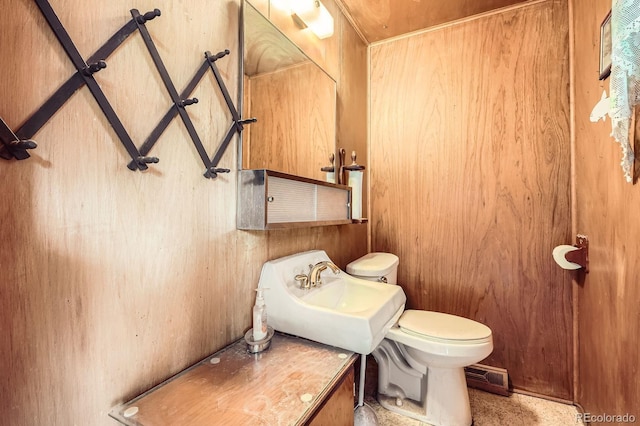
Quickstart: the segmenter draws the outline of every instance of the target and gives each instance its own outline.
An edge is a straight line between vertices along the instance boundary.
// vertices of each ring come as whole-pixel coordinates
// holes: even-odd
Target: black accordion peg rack
[[[15,158],[21,160],[30,156],[25,149],[31,149],[35,146],[35,142],[27,144],[14,144],[15,140],[22,141],[31,141],[34,136],[56,113],[71,97],[78,90],[87,84],[87,78],[92,79],[93,74],[106,68],[107,65],[105,61],[137,28],[136,24],[132,18],[111,36],[86,62],[81,58],[49,3],[45,0],[37,0],[37,4],[58,39],[76,66],[77,71],[69,78],[26,120],[22,126],[15,131],[15,135],[9,137],[10,131],[6,125],[0,126],[4,132],[2,139],[11,139],[11,148],[7,148],[7,143],[0,144],[0,157],[7,159]],[[134,157],[134,170],[147,168],[146,163],[139,163],[136,158],[142,156],[133,149],[127,149]],[[145,13],[143,18],[147,21],[160,15],[160,11],[156,9],[154,11]],[[128,137],[121,127],[118,135],[126,146]]]
[[[234,134],[241,132],[246,124],[256,122],[255,118],[241,119],[217,67],[216,62],[230,54],[229,49],[213,54],[205,51],[204,60],[183,91],[179,94],[145,25],[162,14],[158,8],[142,14],[137,9],[130,9],[131,19],[112,35],[110,39],[85,61],[53,9],[48,0],[34,0],[48,24],[74,66],[76,71],[44,104],[34,112],[16,132],[12,131],[6,123],[0,119],[0,158],[22,160],[30,157],[27,150],[36,148],[37,144],[31,139],[80,88],[86,85],[112,128],[131,158],[127,166],[130,170],[146,170],[149,164],[159,163],[159,159],[148,155],[151,149],[174,118],[179,115],[205,167],[204,177],[215,178],[222,173],[229,173],[230,169],[217,167]],[[133,32],[138,32],[142,38],[157,70],[172,100],[171,106],[139,149],[129,135],[99,84],[94,78],[94,74],[107,68],[106,60]],[[211,70],[221,91],[232,117],[232,123],[213,156],[209,157],[187,112],[187,107],[198,104],[198,99],[190,96],[204,76],[207,70]]]

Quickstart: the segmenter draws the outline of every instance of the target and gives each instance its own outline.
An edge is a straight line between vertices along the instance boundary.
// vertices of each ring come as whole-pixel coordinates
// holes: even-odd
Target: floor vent
[[[474,388],[500,395],[509,396],[509,380],[507,370],[500,368],[478,364],[475,364],[464,368],[468,387]]]

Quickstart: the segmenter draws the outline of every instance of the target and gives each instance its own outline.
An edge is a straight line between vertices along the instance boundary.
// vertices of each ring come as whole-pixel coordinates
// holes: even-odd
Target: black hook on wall
[[[190,105],[196,104],[200,101],[196,98],[192,98],[190,99],[183,99],[178,106],[182,107],[183,108]]]
[[[89,64],[83,69],[83,73],[88,76],[93,74],[103,69],[107,66],[106,62],[104,60],[100,60]]]

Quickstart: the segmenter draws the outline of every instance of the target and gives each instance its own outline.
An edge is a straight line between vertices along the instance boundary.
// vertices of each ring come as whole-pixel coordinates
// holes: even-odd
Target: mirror
[[[267,169],[325,181],[325,173],[320,169],[329,165],[329,155],[336,152],[336,82],[326,72],[310,59],[246,0],[243,4],[244,75],[243,82],[243,118],[256,117],[257,122],[245,127],[242,136],[242,169]]]

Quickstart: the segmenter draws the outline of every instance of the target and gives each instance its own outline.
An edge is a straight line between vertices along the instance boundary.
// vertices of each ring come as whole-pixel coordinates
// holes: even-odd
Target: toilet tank
[[[384,282],[391,284],[397,284],[397,270],[399,262],[399,258],[395,255],[390,253],[374,252],[366,255],[358,259],[353,261],[347,265],[346,272],[353,276],[371,281]]]

